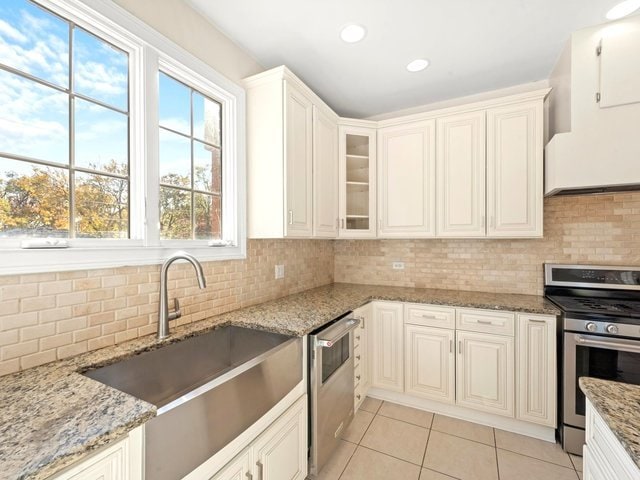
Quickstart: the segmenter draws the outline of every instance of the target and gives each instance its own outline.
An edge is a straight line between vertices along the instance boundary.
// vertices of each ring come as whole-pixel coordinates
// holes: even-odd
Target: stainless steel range
[[[584,442],[585,416],[585,399],[578,385],[578,378],[587,376],[640,385],[640,267],[624,267],[557,265],[547,264],[545,268],[545,296],[562,309],[562,324],[558,343],[562,349],[562,361],[559,366],[561,383],[559,387],[559,432],[563,447],[568,452],[581,455]]]

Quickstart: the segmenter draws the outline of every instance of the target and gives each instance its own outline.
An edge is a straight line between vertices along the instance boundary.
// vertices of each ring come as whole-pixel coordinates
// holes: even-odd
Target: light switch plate
[[[275,268],[275,279],[280,279],[284,278],[285,274],[285,267],[282,263],[281,265],[276,265]]]
[[[392,268],[395,270],[404,270],[405,266],[405,263],[403,262],[393,262],[392,264]]]

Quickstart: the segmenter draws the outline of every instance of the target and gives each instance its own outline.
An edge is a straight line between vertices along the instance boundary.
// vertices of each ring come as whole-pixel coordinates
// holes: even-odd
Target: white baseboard
[[[489,413],[474,410],[456,405],[440,403],[436,401],[419,398],[403,393],[389,391],[377,388],[371,388],[366,394],[370,397],[403,405],[434,413],[472,422],[531,437],[550,442],[555,443],[555,428],[543,426],[519,420]]]

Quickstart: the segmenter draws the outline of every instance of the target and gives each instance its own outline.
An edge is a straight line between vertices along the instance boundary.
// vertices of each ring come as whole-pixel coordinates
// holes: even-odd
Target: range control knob
[[[618,328],[617,326],[613,324],[608,324],[605,329],[607,333],[612,334],[617,334],[618,332]]]
[[[595,332],[597,329],[597,325],[593,322],[589,322],[585,325],[585,329],[590,332]]]

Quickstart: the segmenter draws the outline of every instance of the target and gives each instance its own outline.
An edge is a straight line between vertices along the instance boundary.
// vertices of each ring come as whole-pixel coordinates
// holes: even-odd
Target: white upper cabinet
[[[247,124],[248,238],[309,238],[315,235],[323,237],[336,237],[336,220],[337,116],[307,87],[285,67],[279,67],[245,79],[247,95]],[[314,175],[314,168],[318,174],[318,179]]]
[[[340,216],[339,237],[344,238],[376,238],[376,130],[367,126],[349,125],[340,125],[339,132],[339,207]],[[370,122],[353,122],[365,124]]]
[[[445,237],[484,237],[486,233],[485,222],[485,110],[448,116],[437,119],[436,173],[437,177],[436,189],[437,221],[437,235]]]
[[[542,101],[532,101],[487,110],[487,211],[488,219],[487,236],[492,237],[542,237],[543,227],[543,106]]]
[[[602,39],[600,45],[600,99],[599,104],[601,108],[610,107],[640,102],[640,52],[640,29],[634,29],[627,28],[623,35],[605,35]]]
[[[435,237],[435,120],[427,120],[407,124],[379,129],[377,134],[378,144],[378,212],[379,220],[378,237]]]
[[[312,214],[312,189],[313,153],[312,146],[313,104],[304,94],[285,81],[284,85],[285,93],[285,134],[286,206],[286,237],[311,237],[313,232]]]
[[[333,112],[329,112],[314,106],[313,111],[313,232],[315,237],[336,238],[338,230],[338,126],[337,122],[338,118]]]
[[[338,117],[322,100],[284,66],[245,79],[247,94],[248,238],[468,238],[541,237],[543,224],[543,162],[544,102],[548,89],[377,122]]]

